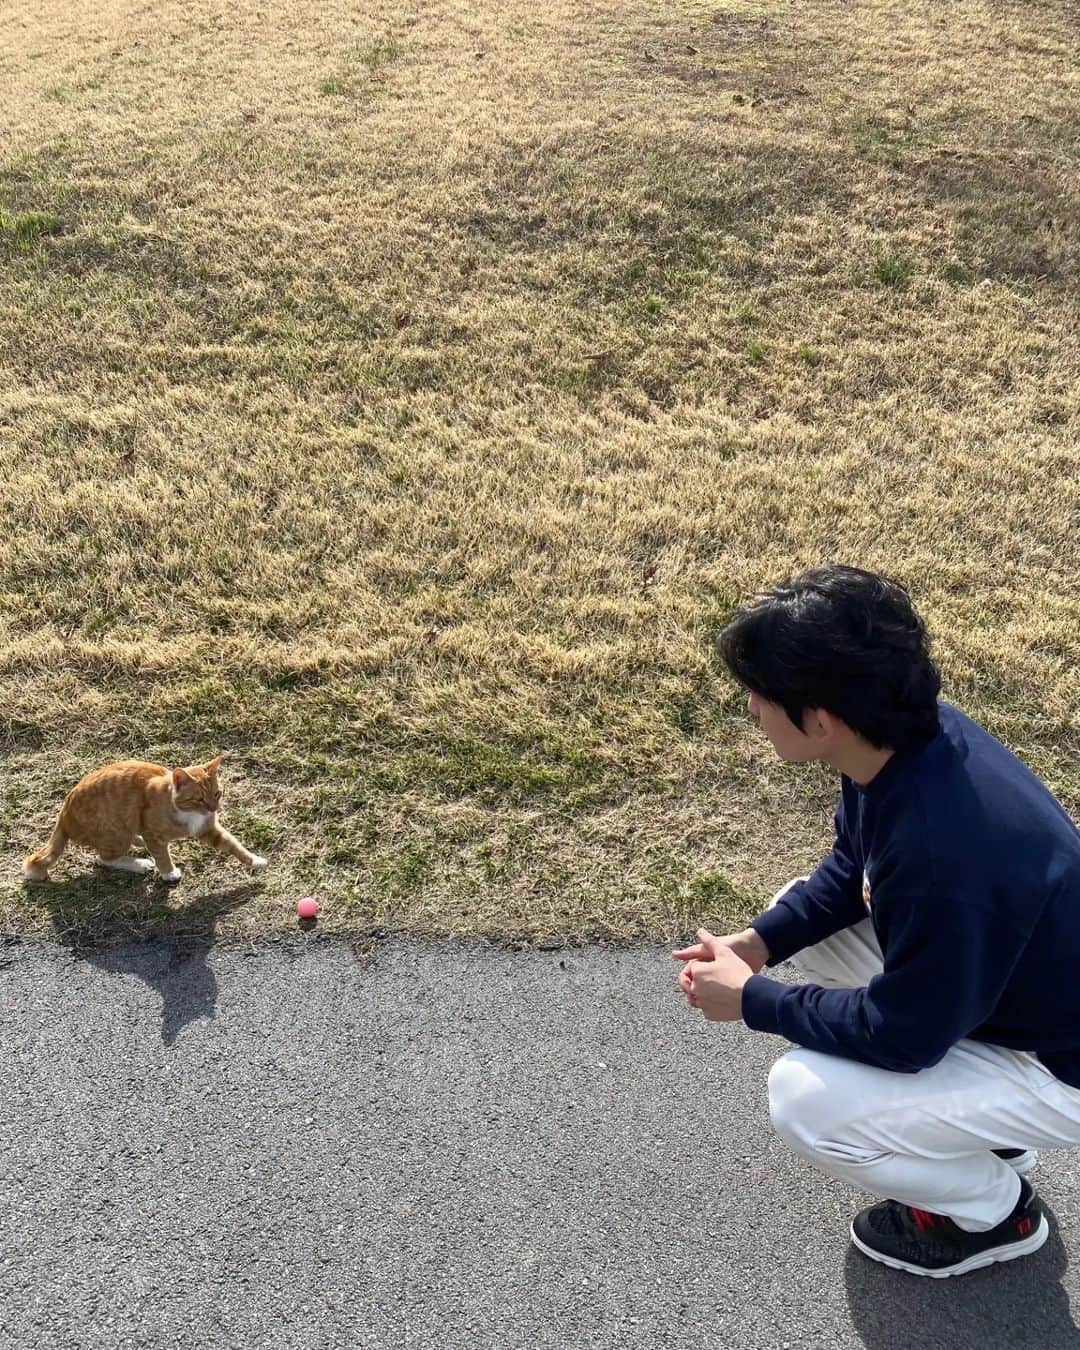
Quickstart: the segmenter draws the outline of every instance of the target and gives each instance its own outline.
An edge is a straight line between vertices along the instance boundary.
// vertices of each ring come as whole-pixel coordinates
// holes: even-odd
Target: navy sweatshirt
[[[1046,1068],[1064,1082],[1080,1089],[1080,833],[1050,791],[1003,745],[953,706],[941,702],[939,733],[916,748],[895,753],[865,787],[842,776],[834,849],[817,870],[751,923],[769,948],[771,966],[870,915],[884,958],[884,971],[863,988],[829,989],[811,984],[790,986],[756,974],[743,987],[742,1014],[748,1027],[781,1035],[801,1046],[899,1072],[916,1072],[939,1061],[963,1037],[1036,1053]]]

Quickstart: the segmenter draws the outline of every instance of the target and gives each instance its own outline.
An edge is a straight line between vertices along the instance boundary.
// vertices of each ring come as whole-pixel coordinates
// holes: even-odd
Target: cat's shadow
[[[185,899],[179,889],[166,892],[154,878],[127,876],[106,879],[91,874],[64,881],[27,885],[26,894],[32,904],[48,911],[56,938],[73,956],[109,973],[137,976],[161,995],[161,1038],[165,1045],[173,1044],[184,1027],[200,1018],[214,1018],[219,987],[208,957],[217,940],[217,922],[250,901],[263,888],[257,883],[249,882]]]

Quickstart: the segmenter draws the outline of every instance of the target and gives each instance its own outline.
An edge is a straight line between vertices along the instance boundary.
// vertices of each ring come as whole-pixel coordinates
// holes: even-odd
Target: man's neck
[[[860,786],[869,784],[895,752],[890,748],[878,749],[859,737],[853,735],[836,748],[826,761],[834,768]]]

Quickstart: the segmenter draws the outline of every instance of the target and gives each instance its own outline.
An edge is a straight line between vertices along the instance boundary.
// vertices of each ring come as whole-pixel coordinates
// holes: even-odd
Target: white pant
[[[1061,1148],[1080,1144],[1080,1091],[1057,1080],[1033,1055],[963,1038],[934,1066],[913,1074],[899,1073],[799,1047],[775,1062],[768,1079],[770,1114],[776,1129],[795,1151],[821,1170],[868,1192],[949,1217],[967,1231],[984,1231],[1007,1218],[1019,1197],[1019,1176],[990,1150],[1001,1148]],[[882,970],[882,955],[869,918],[797,954],[793,962],[810,983],[831,987],[863,987]]]

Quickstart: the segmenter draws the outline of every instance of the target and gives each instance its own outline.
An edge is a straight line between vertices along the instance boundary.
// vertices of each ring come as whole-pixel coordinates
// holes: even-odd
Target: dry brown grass
[[[1022,753],[1075,811],[1080,807],[1077,385],[1077,48],[1072,5],[808,0],[804,3],[469,2],[265,5],[177,0],[73,8],[59,0],[13,0],[0,16],[5,117],[0,129],[0,731],[5,759],[0,927],[105,933],[164,923],[263,928],[289,921],[294,896],[317,889],[330,926],[462,933],[672,935],[701,918],[730,923],[827,845],[830,781],[777,765],[712,667],[708,639],[738,601],[822,557],[884,569],[907,580],[933,628],[949,694]],[[179,895],[86,876],[76,859],[51,889],[21,887],[17,859],[41,838],[66,786],[90,766],[122,754],[191,762],[221,748],[232,773],[231,827],[274,864],[254,900],[227,865],[191,852]]]

